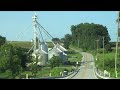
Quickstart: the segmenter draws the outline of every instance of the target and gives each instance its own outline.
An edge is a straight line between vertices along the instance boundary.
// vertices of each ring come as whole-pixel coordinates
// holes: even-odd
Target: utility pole
[[[118,49],[118,36],[119,24],[119,14],[120,12],[118,10],[118,23],[117,21],[118,25],[117,36],[116,47],[115,60],[115,74],[116,76],[115,77],[117,78],[117,57],[118,53],[117,55]]]
[[[104,35],[103,37],[103,72],[104,70]]]
[[[96,59],[97,61],[98,55],[98,44],[99,40],[95,40],[97,41],[97,50]]]
[[[78,40],[78,49],[79,47],[79,38]]]

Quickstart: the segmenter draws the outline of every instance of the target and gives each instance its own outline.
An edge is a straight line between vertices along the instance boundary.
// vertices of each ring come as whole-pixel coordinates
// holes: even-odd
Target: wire
[[[34,45],[33,45],[29,51],[28,50],[27,54],[33,49]]]
[[[23,32],[21,32],[16,36],[16,40],[20,35],[23,35],[24,36],[24,34],[26,31],[30,29],[28,29],[31,26],[32,23],[27,26],[26,28],[24,29],[24,33]],[[10,42],[8,43],[12,43],[13,41]],[[26,29],[27,29],[27,30]]]
[[[42,33],[40,30],[40,27],[38,27],[40,34],[42,38],[42,41],[45,42],[43,38]]]
[[[53,37],[46,31],[44,27],[37,22],[39,26],[38,25],[39,29],[41,27],[42,28],[44,33],[49,37],[53,39]],[[51,41],[53,44],[55,46],[54,42],[52,41]]]
[[[53,38],[47,31],[42,25],[37,22],[39,26],[43,29],[44,29],[44,30],[47,34]]]

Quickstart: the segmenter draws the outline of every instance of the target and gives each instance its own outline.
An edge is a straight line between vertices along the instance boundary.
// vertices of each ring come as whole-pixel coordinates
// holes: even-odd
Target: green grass
[[[104,65],[103,62],[103,54],[98,54],[98,60],[94,62],[96,62],[96,65],[98,65],[98,68],[102,70],[103,70],[103,64],[104,66],[104,70],[106,70],[111,73],[111,76],[114,77],[115,77],[115,53],[113,52],[108,52],[110,53],[105,53],[104,56]],[[118,66],[117,70],[118,68],[118,77],[120,77],[120,69]]]
[[[51,69],[47,67],[43,67],[45,68],[41,68],[43,69],[39,71],[38,70],[37,77],[48,77]]]
[[[69,72],[73,71],[75,69],[71,66],[60,66],[62,67],[57,67],[53,68],[50,72],[51,72],[51,76],[60,76],[60,72],[64,72],[62,71],[67,70]]]
[[[44,67],[40,70],[38,70],[37,74],[36,72],[36,77],[48,77],[49,75],[49,73],[51,69],[48,67]],[[30,79],[30,77],[35,77],[33,76],[31,71],[25,71],[20,74],[22,75],[17,75],[21,78],[25,78],[26,76],[27,73]]]
[[[71,45],[68,51],[68,61],[73,62],[80,62],[82,59],[82,55],[79,53],[83,50],[81,48],[75,47]],[[69,52],[70,52],[70,53],[69,54]]]
[[[30,49],[31,48],[33,44],[31,42],[27,41],[13,41],[10,43],[14,46],[24,48]],[[8,42],[9,42],[9,41],[8,40]]]
[[[80,52],[84,51],[80,48],[76,46],[70,45],[70,50],[72,48]]]
[[[71,57],[67,59],[69,60],[67,61],[74,62],[80,62],[82,59],[82,55],[78,53],[76,54],[68,54],[68,57]]]
[[[115,77],[115,50],[116,52],[115,48],[111,50],[113,51],[111,52],[106,52],[105,50],[104,57],[104,70],[108,70],[106,71],[110,72],[111,76],[114,77]],[[86,51],[90,53],[94,56],[95,62],[95,63],[98,67],[99,69],[103,71],[103,53],[102,49],[99,49],[98,52],[99,52],[98,55],[98,59],[96,62],[96,50]],[[117,65],[118,77],[120,77],[120,59],[118,56],[117,62],[118,64]],[[120,50],[117,51],[120,52]]]
[[[51,74],[51,76],[60,76],[60,72],[63,72],[65,70],[69,71],[69,72],[74,70],[74,67],[70,66],[67,65],[67,66],[54,67],[52,70],[50,67],[44,67],[40,70],[37,72],[36,77],[39,77],[37,78],[42,77],[49,77],[50,72]],[[22,78],[26,78],[26,74],[28,74],[29,78],[32,77],[34,77],[31,72],[32,71],[25,71],[21,73],[21,75],[16,76],[17,79]]]

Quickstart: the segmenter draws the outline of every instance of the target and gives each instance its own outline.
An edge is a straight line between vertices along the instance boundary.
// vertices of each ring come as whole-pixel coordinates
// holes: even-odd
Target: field
[[[30,49],[33,45],[33,43],[28,41],[13,41],[10,43],[14,46],[24,48]],[[53,47],[53,46],[52,42],[47,42],[49,48]],[[10,42],[9,40],[8,43]]]

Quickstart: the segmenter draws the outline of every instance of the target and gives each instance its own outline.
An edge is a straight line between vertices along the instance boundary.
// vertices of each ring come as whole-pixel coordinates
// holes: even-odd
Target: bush
[[[70,50],[66,53],[69,54],[75,54],[77,53],[73,50]]]
[[[62,61],[59,56],[54,56],[49,60],[49,64],[51,68],[58,67],[62,64]]]

